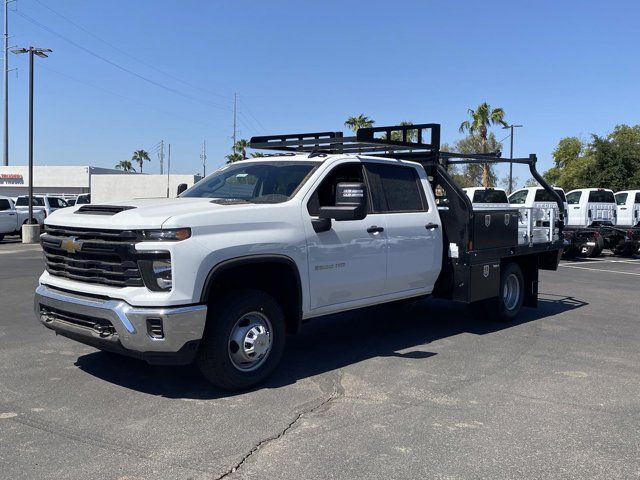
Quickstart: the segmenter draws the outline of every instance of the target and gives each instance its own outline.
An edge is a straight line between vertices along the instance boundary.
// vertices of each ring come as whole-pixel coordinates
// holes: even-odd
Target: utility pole
[[[170,188],[170,171],[171,151],[171,146],[169,142],[168,147],[168,155],[167,174],[167,198],[169,198]]]
[[[160,142],[160,149],[158,153],[160,162],[160,172],[161,176],[163,174],[164,154],[164,143],[162,139]]]
[[[233,142],[232,151],[235,152],[235,147],[237,139],[236,137],[237,133],[237,128],[236,130],[237,122],[236,124],[237,118],[237,93],[234,93],[234,97],[233,118]]]
[[[203,168],[203,177],[206,177],[206,162],[207,158],[206,151],[206,140],[204,140],[203,143],[202,148],[202,152],[200,156]]]
[[[23,243],[36,243],[37,239],[36,230],[39,230],[39,226],[37,229],[32,228],[34,224],[33,213],[33,135],[34,117],[33,113],[34,107],[33,99],[34,87],[34,55],[43,58],[47,58],[51,50],[42,48],[31,47],[27,48],[19,48],[12,51],[17,54],[29,53],[29,125],[28,134],[29,184],[28,192],[29,210],[28,209],[29,217],[27,223],[29,225],[23,225]]]
[[[9,36],[8,27],[8,5],[10,0],[4,0],[4,79],[4,144],[3,165],[8,167],[9,161],[9,157],[8,150],[9,152],[8,124],[9,120],[8,109],[8,84],[9,62],[8,55],[9,51],[8,40]]]
[[[512,125],[507,125],[502,128],[505,129],[510,129],[510,160],[514,159],[513,158],[513,146],[514,128],[519,128],[524,126],[522,125],[518,125],[510,124]],[[512,174],[513,166],[513,162],[510,161],[509,168],[509,178],[508,193],[511,194],[513,190],[513,172]]]

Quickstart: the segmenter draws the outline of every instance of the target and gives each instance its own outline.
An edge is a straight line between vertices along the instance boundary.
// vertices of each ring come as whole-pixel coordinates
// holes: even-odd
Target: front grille
[[[47,306],[42,306],[40,310],[40,315],[46,322],[50,322],[54,320],[93,330],[94,331],[102,336],[109,336],[116,333],[115,329],[110,321],[106,319],[90,317],[85,315],[70,312]]]
[[[45,233],[41,238],[41,242],[45,257],[47,271],[52,275],[84,282],[118,287],[137,286],[144,286],[143,280],[138,266],[135,245],[138,238],[136,231],[126,230],[107,230],[70,227],[46,226]]]

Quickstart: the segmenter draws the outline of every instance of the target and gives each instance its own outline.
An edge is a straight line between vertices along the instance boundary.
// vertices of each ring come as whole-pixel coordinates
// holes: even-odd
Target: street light
[[[510,129],[511,133],[510,134],[510,159],[513,159],[513,140],[514,128],[519,128],[524,126],[522,125],[518,125],[510,124],[512,125],[507,125],[502,128],[505,129]],[[513,164],[514,163],[510,162],[509,171],[509,194],[511,194],[513,190],[513,176],[512,174]]]
[[[34,55],[43,58],[48,58],[47,53],[53,52],[51,49],[32,47],[27,48],[18,48],[11,51],[15,54],[20,54],[29,53],[29,153],[29,187],[28,191],[29,205],[29,212],[28,225],[34,224],[33,215],[33,123],[33,102],[34,80]],[[23,239],[28,236],[27,242],[31,238],[31,234],[23,235]]]

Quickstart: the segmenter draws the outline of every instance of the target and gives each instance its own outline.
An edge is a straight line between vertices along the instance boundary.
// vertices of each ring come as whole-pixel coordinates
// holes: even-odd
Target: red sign
[[[19,174],[13,174],[9,173],[7,174],[3,173],[1,174],[0,175],[0,179],[23,179],[23,175]]]

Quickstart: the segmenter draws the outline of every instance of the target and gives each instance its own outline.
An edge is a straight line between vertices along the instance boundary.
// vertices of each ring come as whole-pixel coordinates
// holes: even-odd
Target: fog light
[[[139,260],[139,265],[146,287],[153,291],[167,291],[171,290],[173,284],[172,273],[172,266],[170,258],[165,257],[163,258]]]

